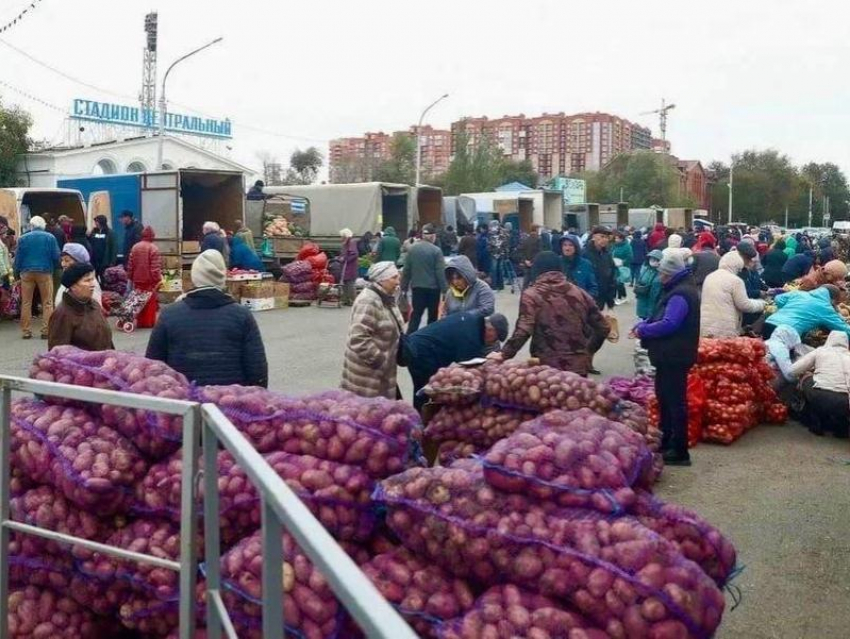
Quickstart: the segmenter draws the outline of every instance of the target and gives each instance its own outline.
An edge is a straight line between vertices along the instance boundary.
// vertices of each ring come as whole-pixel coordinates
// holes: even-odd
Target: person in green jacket
[[[785,239],[785,247],[784,252],[788,258],[793,256],[797,253],[797,249],[798,241],[793,235],[788,235]]]
[[[387,227],[384,231],[383,235],[376,249],[376,262],[390,261],[395,265],[401,256],[401,243],[397,236],[395,229],[392,227]]]
[[[646,319],[652,316],[662,292],[662,283],[659,276],[658,269],[662,255],[662,251],[654,250],[649,253],[636,282],[634,289],[637,305],[636,313],[638,318]]]
[[[620,261],[617,265],[617,296],[616,303],[620,304],[625,302],[627,297],[625,286],[625,281],[620,270],[624,267],[630,269],[633,253],[631,245],[629,241],[623,233],[618,231],[614,234],[615,242],[612,251],[612,256],[615,260],[619,259]]]

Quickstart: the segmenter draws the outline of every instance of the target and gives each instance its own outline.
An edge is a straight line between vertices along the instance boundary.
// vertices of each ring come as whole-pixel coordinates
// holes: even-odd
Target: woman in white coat
[[[707,276],[702,287],[700,333],[702,337],[724,338],[740,336],[742,329],[742,313],[761,313],[766,305],[764,300],[748,299],[745,285],[739,274],[745,266],[744,258],[737,251],[733,250],[724,255],[719,262],[718,270]]]

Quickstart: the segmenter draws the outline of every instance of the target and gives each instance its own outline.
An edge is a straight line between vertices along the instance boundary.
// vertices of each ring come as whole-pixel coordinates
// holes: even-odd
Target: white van
[[[40,216],[47,220],[65,215],[72,219],[75,225],[83,225],[90,229],[92,222],[92,211],[98,207],[94,205],[95,201],[103,197],[101,194],[92,194],[92,203],[87,208],[80,191],[71,189],[49,188],[0,188],[0,215],[7,219],[10,227],[19,236],[28,229],[29,220],[34,216]]]
[[[850,234],[850,221],[844,220],[836,221],[833,223],[832,230],[834,234]]]

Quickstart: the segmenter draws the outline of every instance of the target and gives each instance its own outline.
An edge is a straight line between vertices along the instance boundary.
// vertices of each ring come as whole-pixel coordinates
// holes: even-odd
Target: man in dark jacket
[[[802,277],[809,273],[815,263],[815,252],[808,250],[804,252],[796,254],[789,258],[782,267],[782,274],[786,283]]]
[[[703,232],[698,238],[693,255],[693,264],[692,269],[696,286],[701,289],[706,277],[718,269],[720,258],[715,249],[716,241],[713,235],[709,232]]]
[[[458,254],[467,257],[475,269],[478,269],[478,261],[476,239],[474,234],[470,228],[459,241]]]
[[[142,232],[144,228],[140,221],[134,219],[133,213],[128,210],[124,210],[120,215],[120,219],[124,227],[124,234],[123,251],[122,255],[124,264],[126,264],[132,249],[141,239]]]
[[[225,385],[233,384],[268,387],[268,369],[265,348],[254,316],[248,308],[240,305],[225,292],[226,280],[226,267],[222,255],[216,251],[210,250],[200,254],[192,265],[191,276],[194,288],[179,301],[165,308],[153,330],[147,348],[146,357],[162,361],[183,374],[191,381],[203,385]]]
[[[57,242],[60,252],[67,240],[64,232],[58,222],[55,218],[51,218],[47,225],[46,231],[52,235],[53,235]]]
[[[598,226],[593,229],[583,255],[591,264],[596,278],[598,292],[594,299],[600,311],[607,307],[613,310],[616,291],[616,277],[617,273],[609,246],[611,235],[610,230],[602,226]]]
[[[523,238],[520,244],[519,251],[522,262],[524,277],[523,288],[527,287],[531,280],[530,274],[533,262],[537,255],[543,250],[539,233],[539,227],[534,225],[530,233]]]
[[[700,325],[700,294],[680,252],[671,252],[660,261],[659,274],[663,287],[661,297],[651,318],[636,325],[632,333],[641,340],[642,346],[648,350],[651,363],[656,368],[655,389],[660,406],[661,426],[663,433],[662,452],[665,465],[691,465],[687,444],[687,379],[690,368],[696,363]]]
[[[485,276],[489,276],[492,268],[492,258],[489,251],[489,243],[488,238],[489,232],[487,224],[482,224],[478,226],[476,238],[476,259],[475,263],[478,271],[485,274]]]
[[[252,187],[250,187],[247,194],[246,199],[250,201],[262,201],[266,198],[263,192],[264,182],[261,180],[257,180]]]
[[[476,312],[463,312],[450,315],[410,335],[403,343],[403,360],[406,364],[411,375],[414,391],[414,406],[419,410],[426,401],[427,397],[421,397],[419,392],[439,369],[454,363],[484,356],[489,348],[506,339],[509,331],[508,321],[502,314],[493,314],[486,317]]]
[[[202,226],[203,237],[200,248],[201,252],[208,250],[215,250],[225,256],[225,238],[222,236],[220,226],[215,222],[208,221]]]
[[[447,288],[445,273],[445,259],[441,250],[435,245],[436,230],[427,224],[422,231],[422,240],[411,247],[407,254],[403,270],[401,284],[402,292],[406,293],[408,289],[412,289],[411,316],[408,326],[408,334],[413,334],[419,327],[422,316],[427,308],[429,325],[438,319],[440,300]]]

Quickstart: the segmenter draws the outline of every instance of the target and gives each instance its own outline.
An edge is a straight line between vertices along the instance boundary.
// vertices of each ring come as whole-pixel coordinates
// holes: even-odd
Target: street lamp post
[[[160,106],[159,136],[157,156],[157,170],[161,170],[163,162],[163,152],[167,104],[166,99],[166,82],[171,71],[177,64],[198,53],[222,41],[222,36],[188,53],[174,61],[168,68],[163,78],[162,87],[160,98]]]
[[[733,178],[734,164],[730,164],[730,171],[728,187],[729,191],[728,210],[728,223],[731,224],[733,220]]]
[[[416,132],[416,143],[417,147],[416,160],[416,165],[415,184],[418,188],[420,184],[421,160],[421,140],[420,140],[422,124],[426,114],[437,104],[450,96],[448,94],[444,94],[425,108],[420,117]]]
[[[812,213],[813,201],[813,186],[814,185],[810,184],[809,196],[808,219],[808,226],[811,227],[812,225],[812,217],[813,211]]]

